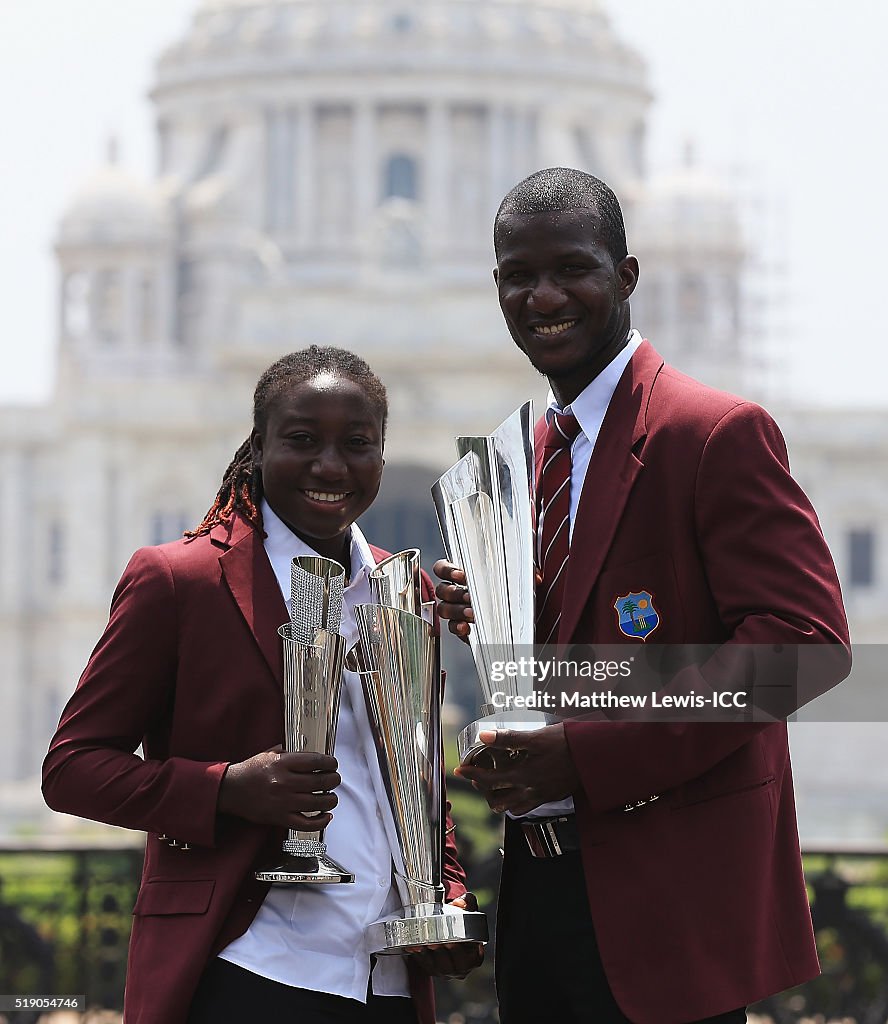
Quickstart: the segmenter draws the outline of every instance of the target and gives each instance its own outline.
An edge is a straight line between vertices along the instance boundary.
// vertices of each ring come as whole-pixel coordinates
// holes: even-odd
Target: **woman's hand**
[[[245,761],[231,764],[225,774],[219,792],[217,808],[220,813],[230,814],[257,823],[289,828],[299,831],[317,831],[326,827],[332,819],[330,812],[339,801],[331,791],[341,784],[335,757],[312,752],[288,753],[273,750],[263,752]]]

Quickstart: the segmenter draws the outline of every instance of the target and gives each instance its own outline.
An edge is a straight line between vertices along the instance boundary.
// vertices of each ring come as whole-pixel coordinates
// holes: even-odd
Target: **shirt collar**
[[[562,410],[550,388],[548,395],[548,406],[546,412],[547,423],[551,421],[556,412],[571,412],[576,418],[584,434],[588,437],[596,436],[611,399],[622,374],[643,340],[639,332],[633,329],[630,333],[626,345],[612,360],[587,386],[572,403]]]
[[[276,514],[264,498],[261,504],[264,530],[266,534],[265,549],[273,565],[282,560],[288,565],[293,558],[308,555],[316,556],[319,554],[292,531]],[[377,565],[365,537],[356,523],[350,527],[351,584],[361,576],[366,575]]]

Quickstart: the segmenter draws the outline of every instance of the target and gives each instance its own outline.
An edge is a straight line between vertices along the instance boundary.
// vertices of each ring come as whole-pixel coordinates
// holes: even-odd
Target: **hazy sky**
[[[650,163],[653,170],[678,163],[686,139],[694,139],[698,160],[761,196],[768,233],[767,262],[783,269],[777,294],[785,298],[787,333],[779,346],[785,384],[796,398],[846,404],[888,404],[883,392],[888,366],[880,297],[884,295],[881,243],[887,223],[884,49],[888,30],[888,5],[882,0],[843,0],[842,4],[784,0],[604,0],[624,38],[646,56],[656,100],[650,116]],[[183,32],[198,0],[5,0],[0,41],[0,126],[3,132],[0,199],[0,273],[3,280],[1,401],[37,400],[49,391],[56,316],[56,280],[51,245],[58,217],[74,187],[99,162],[111,133],[119,138],[124,166],[147,175],[153,170],[153,124],[145,97],[159,50]]]

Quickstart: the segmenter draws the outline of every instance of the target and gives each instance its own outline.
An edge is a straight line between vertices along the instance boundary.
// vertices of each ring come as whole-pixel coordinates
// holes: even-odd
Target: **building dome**
[[[157,187],[141,180],[120,168],[115,162],[110,161],[94,171],[74,192],[61,216],[58,241],[62,245],[88,244],[92,242],[110,243],[149,240],[163,233],[165,218],[164,201]]]
[[[425,282],[471,282],[478,293],[487,286],[491,254],[490,228],[499,200],[518,180],[544,166],[563,165],[588,169],[617,186],[642,177],[645,117],[651,99],[641,58],[617,38],[598,0],[202,0],[184,37],[160,56],[152,95],[157,115],[160,174],[181,184],[179,211],[197,262],[223,243],[237,248],[236,234],[242,227],[265,234],[280,249],[292,280],[335,281],[350,270],[374,293],[399,290],[401,274],[421,271]]]
[[[736,197],[732,195],[723,181],[693,163],[690,156],[681,169],[647,180],[636,204],[633,230],[644,239],[646,246],[665,250],[694,248],[711,252],[736,253],[743,249],[742,235],[737,215]]]
[[[549,0],[544,4],[528,0],[252,0],[205,0],[195,13],[190,33],[160,58],[157,91],[195,77],[207,82],[231,67],[230,61],[246,62],[250,55],[262,55],[264,75],[313,69],[331,76],[361,73],[368,69],[429,72],[458,70],[479,77],[508,70],[530,79],[545,73],[568,82],[600,78],[630,88],[644,87],[644,68],[639,56],[616,37],[598,0]]]

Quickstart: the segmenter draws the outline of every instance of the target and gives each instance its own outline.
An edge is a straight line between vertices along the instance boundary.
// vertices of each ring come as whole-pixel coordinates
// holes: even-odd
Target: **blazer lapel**
[[[590,460],[578,506],[570,550],[558,642],[567,644],[574,632],[614,537],[627,500],[637,477],[644,467],[638,455],[646,435],[646,413],[652,387],[664,361],[646,340],[638,349],[621,377],[608,408]]]
[[[224,529],[226,536],[221,540],[214,536],[214,542],[226,547],[219,559],[223,576],[230,591],[267,662],[282,693],[283,677],[282,642],[277,632],[278,626],[288,621],[287,609],[276,578],[265,551],[261,534],[238,516]]]

